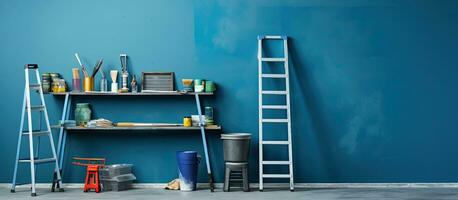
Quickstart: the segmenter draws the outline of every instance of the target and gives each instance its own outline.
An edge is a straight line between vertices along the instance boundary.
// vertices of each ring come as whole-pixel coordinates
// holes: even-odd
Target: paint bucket
[[[200,157],[198,156],[196,151],[179,151],[176,153],[178,166],[180,183],[180,190],[183,191],[192,191],[196,190],[197,177],[198,167],[200,159]]]
[[[192,125],[192,121],[191,117],[187,116],[183,118],[183,126],[186,127],[191,127]]]
[[[232,133],[230,134],[221,134],[221,139],[223,140],[224,160],[227,162],[248,162],[249,153],[250,147],[251,134],[247,133]]]

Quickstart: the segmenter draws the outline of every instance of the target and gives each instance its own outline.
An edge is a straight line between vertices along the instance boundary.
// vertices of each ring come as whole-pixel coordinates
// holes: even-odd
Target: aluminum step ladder
[[[40,164],[51,163],[55,164],[55,170],[59,184],[62,185],[62,184],[57,157],[48,116],[43,94],[40,77],[37,64],[25,64],[25,86],[20,127],[14,170],[11,191],[13,194],[17,185],[31,184],[31,195],[36,197],[35,183],[36,173],[36,165]],[[50,143],[52,153],[52,157],[48,158],[39,158],[39,148],[40,140],[38,139],[36,152],[34,152],[34,137],[39,137],[42,136],[48,136]],[[16,183],[17,173],[19,163],[29,163],[31,172],[31,183],[20,184]],[[29,142],[29,158],[19,158],[21,149],[22,135],[28,136]],[[41,100],[41,105],[31,106],[31,98],[30,91],[32,90],[38,92]],[[33,129],[32,116],[32,112],[40,112],[40,129],[36,130]],[[35,71],[37,83],[35,84],[30,84],[29,71]],[[46,130],[41,130],[41,115],[44,115],[46,126]],[[23,130],[24,128],[25,114],[27,114],[27,121],[28,125],[27,130]],[[59,191],[64,191],[61,187]]]
[[[259,190],[263,191],[264,186],[263,183],[265,178],[274,178],[289,179],[290,190],[294,192],[293,164],[292,149],[291,126],[290,97],[289,79],[288,60],[288,45],[287,36],[258,36],[258,53],[259,93]],[[287,132],[288,136],[286,141],[267,141],[263,139],[263,123],[287,123]],[[288,160],[284,161],[264,160],[263,149],[265,145],[288,145]],[[263,57],[263,40],[283,40],[283,45],[284,53],[283,57],[277,58],[271,58]],[[263,79],[285,79],[286,89],[285,91],[263,90]],[[267,74],[263,73],[263,62],[280,62],[284,64],[284,74]],[[286,97],[286,105],[263,105],[263,95],[282,95]],[[268,174],[264,173],[264,165],[289,165],[289,174]],[[286,119],[269,119],[263,118],[263,110],[286,110]]]

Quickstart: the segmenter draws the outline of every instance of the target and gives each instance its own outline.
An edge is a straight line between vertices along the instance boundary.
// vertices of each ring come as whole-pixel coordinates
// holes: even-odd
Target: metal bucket
[[[248,162],[248,159],[250,147],[251,134],[247,133],[233,133],[229,134],[222,134],[221,137],[222,141],[223,139],[224,158],[225,162]]]

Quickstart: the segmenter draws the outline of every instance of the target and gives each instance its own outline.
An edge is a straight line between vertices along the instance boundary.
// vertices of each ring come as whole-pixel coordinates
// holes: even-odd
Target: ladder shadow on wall
[[[318,167],[324,169],[326,173],[325,180],[321,179],[320,181],[336,180],[335,178],[339,176],[334,169],[337,165],[335,159],[336,156],[334,151],[335,145],[332,140],[332,134],[329,128],[330,124],[326,120],[324,111],[321,107],[318,96],[320,92],[315,89],[312,75],[308,68],[313,63],[307,62],[306,53],[301,51],[305,51],[305,48],[295,44],[301,44],[296,39],[289,37],[289,50],[290,76],[292,88],[292,92],[299,96],[302,101],[296,101],[292,100],[293,111],[296,104],[305,104],[305,110],[296,110],[293,114],[293,130],[301,130],[293,134],[293,152],[295,164],[300,160],[307,160],[300,163],[320,163],[322,166],[309,167],[296,165],[295,176],[299,178],[298,180],[308,180],[305,182],[310,182],[317,181],[316,173],[305,170]],[[320,155],[313,156],[298,152],[298,148],[297,143],[301,146],[308,147],[303,143],[307,143],[308,137],[314,137],[311,142],[317,142],[316,146],[320,152],[309,151]],[[321,160],[309,160],[315,157]],[[294,82],[299,83],[294,88]],[[305,131],[312,131],[310,134]],[[299,91],[293,91],[295,89],[299,89]],[[306,156],[301,158],[298,156]],[[294,98],[294,94],[291,96]]]

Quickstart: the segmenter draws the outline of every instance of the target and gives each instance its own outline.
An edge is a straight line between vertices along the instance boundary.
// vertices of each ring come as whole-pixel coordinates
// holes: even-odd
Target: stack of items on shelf
[[[171,92],[169,93],[184,92],[214,92],[216,89],[214,81],[199,79],[182,79],[183,85],[182,90],[178,91],[175,90],[174,79],[174,72],[142,72],[141,81],[141,93],[158,93],[156,92],[164,93]],[[89,74],[86,68],[83,64],[77,52],[75,56],[84,75],[83,84],[83,88],[81,91],[81,80],[79,74],[79,68],[72,68],[73,80],[73,92],[89,92],[93,93],[95,92],[108,93],[108,85],[106,76],[102,69],[103,59],[100,59],[96,64],[91,75]],[[118,70],[110,70],[111,84],[111,93],[129,93],[127,92],[137,93],[138,89],[138,83],[135,74],[130,75],[128,69],[127,54],[120,54],[121,68],[121,89],[118,85]],[[100,70],[102,77],[100,81],[100,87],[99,91],[96,91],[94,85],[95,76]],[[129,89],[129,76],[131,80]]]
[[[131,189],[133,181],[137,179],[136,178],[134,174],[132,173],[132,169],[133,165],[131,164],[116,164],[112,165],[107,165],[102,168],[99,170],[101,183],[102,183],[102,187],[103,191],[119,191]]]
[[[91,120],[87,123],[87,127],[92,128],[109,128],[113,127],[113,123],[110,121],[106,119],[100,118],[101,119]]]
[[[183,88],[182,91],[185,92],[213,92],[216,90],[216,86],[214,82],[209,80],[197,79],[182,79]]]
[[[65,81],[61,76],[59,73],[43,73],[42,76],[42,85],[43,93],[50,93],[48,92],[61,93],[66,92],[67,86],[66,82]]]

